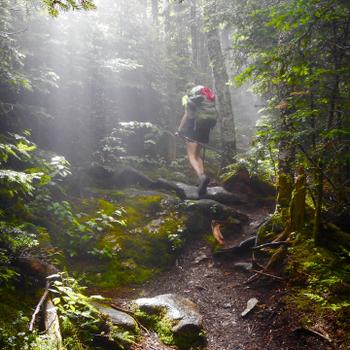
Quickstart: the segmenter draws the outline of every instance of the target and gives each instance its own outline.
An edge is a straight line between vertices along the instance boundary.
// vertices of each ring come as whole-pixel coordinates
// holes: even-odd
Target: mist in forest
[[[349,326],[350,188],[350,1],[339,0],[0,0],[0,348],[5,350],[122,348],[126,349],[205,348],[216,350],[229,348],[294,349],[324,349],[329,348],[350,349]],[[189,326],[185,317],[170,319],[166,309],[174,313],[168,303],[171,293],[178,305],[179,296],[189,298],[184,304],[195,324]],[[134,297],[147,297],[155,294],[166,299],[148,316],[146,308],[136,310]],[[115,325],[115,314],[124,311],[131,322]],[[199,317],[193,318],[192,302],[198,305]]]
[[[198,53],[198,64],[194,67],[191,55],[191,49],[186,38],[190,33],[182,28],[189,15],[189,4],[171,4],[164,8],[160,3],[157,14],[140,1],[116,1],[101,0],[96,3],[97,10],[85,12],[63,12],[56,18],[49,17],[42,11],[30,9],[28,14],[23,15],[27,29],[21,36],[21,43],[29,53],[25,59],[28,68],[40,72],[45,91],[25,92],[21,98],[25,104],[39,107],[44,119],[37,118],[38,113],[33,110],[34,126],[32,119],[27,119],[35,140],[44,147],[63,154],[71,160],[80,162],[88,158],[98,146],[100,140],[109,135],[111,129],[117,127],[119,121],[147,121],[174,131],[182,115],[181,97],[185,92],[187,82],[192,81],[213,87],[213,79],[209,64],[207,51],[203,43],[197,46],[204,46]],[[244,87],[239,89],[232,87],[231,92],[239,146],[245,148],[249,146],[257,116],[257,98]]]

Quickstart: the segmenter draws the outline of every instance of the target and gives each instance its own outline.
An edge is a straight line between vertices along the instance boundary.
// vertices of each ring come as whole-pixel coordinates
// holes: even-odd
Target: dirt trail
[[[211,248],[203,239],[199,238],[189,243],[173,267],[154,280],[147,283],[140,289],[135,290],[137,296],[150,297],[166,293],[177,293],[197,303],[204,318],[204,324],[207,336],[207,345],[202,349],[211,350],[270,350],[333,349],[328,343],[314,335],[295,331],[297,327],[297,321],[294,316],[284,312],[284,304],[281,299],[287,293],[285,283],[269,278],[263,278],[253,284],[244,284],[253,273],[243,269],[239,269],[233,265],[239,261],[250,262],[250,257],[235,259],[231,258],[225,261],[214,261]],[[227,245],[232,246],[255,233],[257,225],[265,218],[268,213],[267,207],[252,211],[242,211],[250,217],[250,224],[246,225],[241,232],[232,234],[227,240]],[[143,342],[135,346],[134,350],[148,350],[177,349],[162,345],[153,333],[145,333]],[[256,308],[244,318],[240,315],[246,307],[247,300],[254,297],[260,301]]]

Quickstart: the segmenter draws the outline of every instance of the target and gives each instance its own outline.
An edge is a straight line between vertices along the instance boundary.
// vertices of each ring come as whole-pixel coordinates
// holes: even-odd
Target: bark
[[[295,188],[293,192],[290,207],[290,216],[291,230],[293,231],[298,230],[303,228],[305,221],[305,210],[306,204],[305,206],[306,194],[306,175],[302,172],[297,178],[295,182]]]
[[[198,67],[198,40],[197,19],[197,7],[196,0],[191,0],[190,5],[190,11],[191,39],[192,59],[192,71],[197,71]]]
[[[323,170],[321,164],[319,168],[317,171],[317,184],[316,182],[317,189],[316,187],[317,192],[315,213],[314,217],[313,234],[314,240],[316,245],[319,245],[320,241],[320,230],[321,218],[321,214],[323,199]]]
[[[230,93],[227,83],[229,79],[221,46],[218,25],[215,19],[216,7],[216,1],[211,1],[204,6],[204,15],[206,27],[209,28],[205,33],[207,43],[209,59],[213,76],[215,89],[217,96],[217,106],[220,118],[220,131],[224,155],[222,158],[222,165],[224,166],[232,162],[236,151],[236,141],[235,124]]]
[[[276,203],[276,211],[281,212],[282,216],[289,217],[289,207],[293,189],[293,176],[294,178],[293,166],[292,166],[295,159],[295,152],[294,148],[290,143],[286,135],[280,139],[278,147],[278,168],[277,189],[278,193]],[[282,113],[282,118],[281,131],[288,135],[291,131],[287,119],[287,115],[288,111],[284,110]],[[280,105],[284,105],[282,101]]]

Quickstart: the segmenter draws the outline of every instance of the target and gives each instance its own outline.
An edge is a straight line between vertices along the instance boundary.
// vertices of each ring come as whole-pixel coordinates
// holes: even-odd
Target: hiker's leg
[[[192,167],[195,171],[198,176],[202,175],[204,173],[203,162],[202,158],[200,156],[200,152],[202,147],[200,144],[193,142],[187,142],[186,145],[188,158],[190,163]]]

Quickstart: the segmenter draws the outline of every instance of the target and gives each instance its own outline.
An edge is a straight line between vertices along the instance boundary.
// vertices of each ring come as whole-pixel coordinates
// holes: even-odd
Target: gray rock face
[[[182,348],[186,348],[191,346],[191,343],[202,341],[202,337],[201,332],[203,328],[202,317],[199,312],[198,306],[188,299],[175,294],[165,294],[150,298],[142,298],[135,300],[137,307],[142,311],[153,315],[156,314],[167,318],[171,322],[175,343]]]
[[[137,322],[128,314],[112,308],[105,305],[98,304],[94,304],[95,307],[104,315],[108,316],[113,324],[123,329],[128,330],[134,333],[137,333]]]

